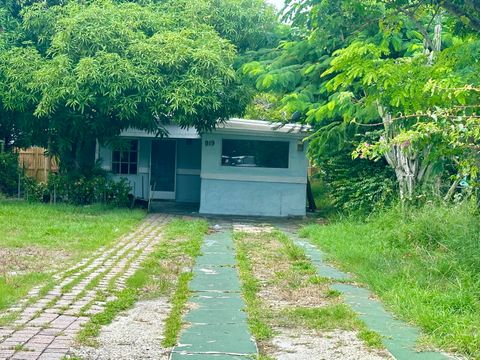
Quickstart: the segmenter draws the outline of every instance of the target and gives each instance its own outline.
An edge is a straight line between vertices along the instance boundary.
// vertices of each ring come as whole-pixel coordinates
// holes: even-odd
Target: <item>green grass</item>
[[[267,320],[267,313],[263,308],[262,303],[258,295],[260,284],[253,274],[251,261],[249,260],[248,253],[248,247],[240,241],[245,234],[246,233],[234,233],[234,238],[236,241],[236,256],[240,278],[242,283],[242,291],[246,306],[246,310],[248,314],[248,324],[253,336],[258,340],[263,340],[271,338],[273,335],[273,330]]]
[[[162,342],[163,346],[168,347],[172,347],[176,345],[182,324],[182,315],[190,293],[188,285],[193,276],[191,272],[186,273],[182,273],[179,278],[177,288],[173,297],[172,302],[173,307],[165,323],[164,338]]]
[[[109,243],[118,236],[128,231],[144,217],[144,211],[118,208],[108,208],[98,205],[78,207],[66,205],[54,205],[16,201],[0,201],[0,229],[2,233],[9,235],[0,237],[0,247],[23,247],[31,245],[72,251],[78,253],[89,252]]]
[[[116,293],[117,299],[108,303],[104,311],[93,316],[76,338],[80,343],[92,346],[96,346],[96,339],[102,326],[109,324],[119,313],[132,307],[136,301],[157,298],[161,296],[168,296],[173,305],[172,310],[166,322],[164,343],[170,346],[175,345],[182,324],[181,318],[188,296],[188,283],[191,278],[191,272],[184,272],[183,267],[187,266],[192,267],[195,257],[200,254],[200,249],[203,238],[208,229],[208,224],[204,221],[174,219],[165,226],[161,241],[133,275],[127,279],[126,289]],[[111,286],[109,291],[113,291]]]
[[[407,321],[419,325],[425,334],[420,345],[434,345],[448,351],[458,352],[473,358],[480,358],[480,218],[469,205],[448,206],[431,204],[419,209],[409,209],[405,211],[395,208],[373,216],[364,221],[353,219],[343,219],[326,226],[312,225],[305,228],[302,233],[327,252],[331,260],[343,269],[356,274],[359,281],[365,283],[377,294],[392,311]]]
[[[285,326],[292,323],[305,328],[320,330],[333,330],[337,329],[354,330],[363,327],[362,323],[354,312],[345,304],[334,304],[318,308],[303,308],[299,307],[286,309],[280,313],[280,321]]]
[[[0,249],[21,249],[27,247],[34,247],[42,251],[38,254],[45,255],[52,251],[55,260],[55,251],[61,251],[65,258],[56,259],[56,265],[67,267],[102,246],[112,244],[115,239],[134,228],[144,216],[144,212],[135,210],[106,208],[101,206],[92,206],[78,207],[63,205],[35,204],[18,201],[0,200]],[[52,269],[48,265],[40,271],[28,271],[15,275],[8,275],[4,272],[0,274],[0,310],[6,308],[25,296],[34,285],[52,282]],[[42,257],[28,259],[29,262],[42,262]],[[8,270],[10,265],[7,263],[0,266]]]

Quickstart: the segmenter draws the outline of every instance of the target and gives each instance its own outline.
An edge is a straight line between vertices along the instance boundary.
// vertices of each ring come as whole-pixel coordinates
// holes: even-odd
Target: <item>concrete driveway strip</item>
[[[190,299],[191,309],[184,319],[190,325],[182,331],[179,343],[172,351],[171,360],[184,359],[194,360],[213,359],[217,360],[238,359],[250,359],[258,352],[256,344],[248,328],[247,317],[244,311],[245,304],[241,296],[241,287],[236,267],[235,252],[231,231],[222,231],[207,236],[202,246],[202,255],[198,257],[194,270],[194,277],[189,285],[193,294]]]

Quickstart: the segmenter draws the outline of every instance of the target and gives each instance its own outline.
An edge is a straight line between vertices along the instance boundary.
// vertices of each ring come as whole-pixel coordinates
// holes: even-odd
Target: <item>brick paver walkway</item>
[[[54,276],[57,284],[46,295],[41,294],[41,287],[36,287],[18,304],[6,312],[17,315],[16,319],[11,326],[0,327],[0,359],[49,360],[56,360],[61,359],[66,355],[82,325],[86,323],[92,315],[102,311],[107,302],[115,299],[114,292],[125,288],[125,281],[137,270],[144,259],[150,253],[161,238],[162,225],[168,220],[168,216],[158,215],[153,215],[148,217],[144,223],[133,232],[123,237],[112,247],[98,249],[93,256],[82,261],[74,267]]]

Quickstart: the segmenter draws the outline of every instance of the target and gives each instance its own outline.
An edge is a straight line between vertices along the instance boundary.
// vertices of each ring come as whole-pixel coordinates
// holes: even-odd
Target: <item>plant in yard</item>
[[[18,188],[18,184],[20,171],[18,164],[18,156],[16,153],[8,152],[0,153],[0,194],[11,195],[15,194]]]

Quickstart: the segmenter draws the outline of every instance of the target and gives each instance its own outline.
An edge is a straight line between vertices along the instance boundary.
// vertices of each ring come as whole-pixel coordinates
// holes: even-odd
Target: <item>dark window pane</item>
[[[124,162],[128,162],[128,154],[130,154],[126,151],[122,151],[121,154],[121,160],[119,161]]]
[[[120,173],[123,174],[128,174],[128,164],[126,163],[121,163]]]
[[[112,163],[112,171],[114,174],[118,174],[119,172],[119,163]]]
[[[130,145],[130,150],[133,151],[137,151],[138,147],[138,141],[136,140],[131,140]]]
[[[137,152],[130,152],[130,163],[136,163],[137,161]]]
[[[289,160],[289,142],[285,141],[270,141],[248,140],[238,140],[222,139],[222,157],[221,162],[223,166],[252,167],[283,168],[288,168]]]
[[[129,167],[129,173],[132,174],[136,174],[137,172],[137,164],[133,163],[131,163]]]
[[[118,151],[114,151],[113,154],[113,158],[112,160],[116,162],[118,162],[120,159],[120,152]]]

